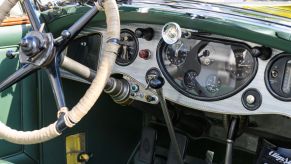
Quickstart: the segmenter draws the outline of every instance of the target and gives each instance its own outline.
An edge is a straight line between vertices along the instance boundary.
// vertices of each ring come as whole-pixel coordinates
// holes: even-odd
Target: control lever
[[[232,164],[232,156],[233,148],[233,144],[237,136],[238,129],[239,123],[239,118],[235,117],[232,117],[231,121],[230,122],[227,135],[227,139],[226,142],[227,142],[225,158],[225,164]]]
[[[168,130],[172,144],[176,151],[177,158],[179,162],[179,164],[184,164],[183,160],[179,147],[175,133],[171,120],[170,116],[165,99],[163,93],[162,88],[165,83],[165,82],[164,78],[160,76],[155,76],[157,77],[153,77],[148,83],[149,87],[156,90],[158,97],[160,101],[161,106],[164,117]]]

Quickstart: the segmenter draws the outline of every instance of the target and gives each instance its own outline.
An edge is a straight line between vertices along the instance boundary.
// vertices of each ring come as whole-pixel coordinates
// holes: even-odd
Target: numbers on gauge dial
[[[236,66],[231,66],[230,68],[231,72],[230,70],[231,75],[237,79],[238,80],[242,80],[248,77],[251,72],[252,72],[254,65],[252,58],[252,57],[247,50],[243,49],[235,49],[233,50],[235,57]]]
[[[206,83],[206,87],[207,91],[209,91],[211,93],[215,93],[219,91],[221,87],[221,82],[220,78],[216,75],[209,75],[207,78]]]
[[[194,71],[188,71],[184,76],[184,84],[188,89],[192,89],[196,87],[197,87],[197,79],[196,81],[197,73]]]
[[[170,45],[169,44],[166,48],[166,55],[167,59],[171,62],[171,64],[178,66],[182,65],[185,61],[187,56],[188,51],[185,45],[181,42],[177,42],[177,43]]]

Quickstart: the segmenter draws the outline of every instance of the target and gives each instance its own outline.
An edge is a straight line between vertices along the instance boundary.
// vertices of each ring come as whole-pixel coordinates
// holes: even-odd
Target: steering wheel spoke
[[[101,2],[106,16],[106,20],[108,31],[108,40],[103,51],[103,59],[100,64],[100,68],[98,68],[95,79],[99,83],[93,82],[87,91],[81,99],[71,110],[58,115],[58,120],[48,126],[38,130],[24,132],[15,130],[0,122],[0,138],[10,142],[24,145],[40,143],[50,140],[60,135],[65,128],[75,126],[90,110],[98,99],[102,92],[112,69],[119,46],[114,40],[120,40],[120,19],[118,6],[115,0],[106,0]],[[0,84],[0,91],[2,91],[25,77],[34,71],[40,68],[45,68],[51,84],[58,108],[65,107],[65,102],[60,75],[60,59],[59,61],[60,54],[68,44],[88,23],[98,12],[97,7],[100,8],[101,4],[95,8],[94,7],[76,22],[68,31],[68,35],[62,36],[63,41],[57,44],[53,41],[53,37],[51,33],[36,32],[36,31],[28,33],[21,48],[23,57],[23,63],[33,63],[25,65],[1,83]],[[0,23],[8,11],[16,4],[17,0],[7,0],[2,3],[6,5],[0,5],[0,11],[5,11],[0,14]],[[31,19],[38,19],[32,16]],[[26,6],[28,10],[32,9]],[[42,43],[43,40],[47,41]],[[40,28],[34,28],[35,30]],[[28,0],[24,2],[29,2]]]
[[[57,58],[56,56],[53,62],[47,67],[46,71],[48,75],[53,92],[54,96],[57,106],[58,109],[61,109],[62,107],[66,107],[65,98],[63,91],[63,90],[60,73],[59,60],[58,56]]]
[[[0,84],[0,92],[1,92],[10,87],[14,84],[20,81],[30,74],[31,73],[39,68],[40,67],[30,64],[26,64],[24,65],[19,69],[3,81]]]

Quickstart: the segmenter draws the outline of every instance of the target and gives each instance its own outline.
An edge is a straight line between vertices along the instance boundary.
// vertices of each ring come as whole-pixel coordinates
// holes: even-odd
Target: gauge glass
[[[122,31],[121,29],[120,40],[120,47],[118,51],[116,62],[116,64],[120,65],[121,66],[126,66],[131,64],[132,63],[133,63],[137,56],[138,50],[138,41],[135,35],[132,31],[127,29],[123,29]]]
[[[184,84],[188,89],[192,89],[196,87],[197,83],[196,85],[197,81],[196,80],[197,73],[194,71],[191,71],[187,72],[184,76]]]
[[[291,88],[291,61],[289,60],[286,65],[285,72],[285,74],[283,82],[282,91],[286,94],[290,94]]]
[[[199,100],[205,100],[209,101],[216,100],[220,100],[233,95],[244,88],[253,78],[256,72],[257,66],[257,60],[251,54],[247,46],[243,43],[236,43],[232,46],[232,41],[228,41],[224,45],[221,40],[216,42],[207,40],[199,40],[195,39],[181,38],[181,40],[172,45],[170,45],[161,40],[160,45],[158,48],[157,60],[160,68],[164,76],[167,80],[174,88],[185,96]]]
[[[220,78],[216,75],[211,75],[209,76],[208,77],[206,83],[206,87],[207,91],[212,92],[210,93],[215,93],[219,91],[221,87],[221,82]]]
[[[254,62],[252,57],[250,53],[245,49],[234,49],[233,51],[235,58],[236,65],[234,65],[232,66],[230,71],[233,77],[234,77],[238,80],[242,80],[249,76],[252,72],[254,68]]]
[[[171,64],[178,66],[179,66],[185,62],[187,55],[188,51],[186,47],[182,42],[178,42],[178,43],[170,45],[168,45],[165,51],[166,51],[166,55],[168,60],[169,60]]]

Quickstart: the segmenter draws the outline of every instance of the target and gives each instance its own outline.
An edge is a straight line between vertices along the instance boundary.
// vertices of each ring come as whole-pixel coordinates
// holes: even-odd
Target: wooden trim
[[[26,24],[30,24],[29,18],[27,16],[24,16],[20,17],[9,17],[5,19],[4,20],[0,25],[0,27],[8,26],[21,25]]]

